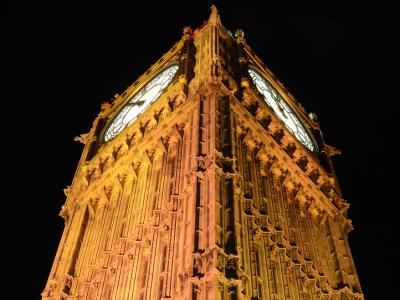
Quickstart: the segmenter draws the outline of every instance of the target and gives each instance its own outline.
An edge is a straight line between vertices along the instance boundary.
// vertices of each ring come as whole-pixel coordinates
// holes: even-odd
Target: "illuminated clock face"
[[[178,70],[178,65],[174,65],[170,66],[159,73],[154,77],[137,92],[135,94],[116,115],[109,124],[103,135],[103,140],[106,142],[116,137],[119,133],[136,120],[139,115],[143,112],[155,101],[156,101],[171,82]]]
[[[249,68],[248,72],[255,85],[257,89],[262,95],[265,101],[287,128],[305,147],[312,151],[316,151],[316,147],[311,138],[307,130],[300,120],[296,114],[291,108],[285,101],[281,95],[269,84],[268,81],[255,70],[251,68]]]

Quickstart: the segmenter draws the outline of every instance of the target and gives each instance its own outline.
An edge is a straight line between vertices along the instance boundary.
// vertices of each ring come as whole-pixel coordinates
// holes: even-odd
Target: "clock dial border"
[[[115,138],[123,131],[137,120],[139,116],[143,114],[152,104],[158,100],[163,93],[164,93],[174,80],[179,72],[179,64],[175,62],[165,66],[165,67],[161,69],[153,76],[149,79],[138,89],[122,104],[117,112],[113,114],[107,123],[100,137],[101,142],[106,143]],[[143,101],[141,99],[151,95],[152,88],[157,84],[161,84],[161,87],[156,90],[156,95],[144,103],[136,110],[134,110],[137,102]],[[164,74],[167,78],[166,82],[162,83],[163,78],[159,76]],[[116,128],[112,129],[113,124]],[[113,133],[109,131],[113,129]],[[123,119],[128,118],[126,121]],[[119,124],[116,123],[118,120]]]
[[[296,139],[308,150],[314,153],[318,152],[318,147],[314,137],[309,128],[304,123],[296,111],[296,109],[291,106],[279,90],[274,85],[263,72],[253,65],[249,65],[248,70],[248,74],[258,94],[260,94],[266,104],[273,112],[279,120]],[[260,78],[256,78],[262,81],[265,86],[263,90],[260,85],[256,83],[251,73],[252,72]]]

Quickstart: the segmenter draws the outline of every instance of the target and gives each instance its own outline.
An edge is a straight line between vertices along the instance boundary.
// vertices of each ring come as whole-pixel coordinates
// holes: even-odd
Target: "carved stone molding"
[[[103,128],[112,119],[135,92],[170,62],[180,64],[177,76],[163,94],[118,135],[108,141],[94,141],[93,132],[101,131],[95,122],[91,131],[75,139],[86,144],[85,152],[94,150],[88,161],[82,160],[71,187],[65,190],[67,201],[59,213],[65,218],[67,226],[43,295],[44,300],[85,297],[91,299],[148,297],[186,299],[227,298],[281,299],[291,297],[327,299],[326,295],[338,297],[343,293],[354,300],[359,285],[346,240],[351,224],[347,217],[348,204],[338,193],[337,185],[318,161],[321,153],[311,153],[287,130],[254,88],[247,72],[248,62],[259,69],[276,89],[283,93],[297,114],[304,115],[299,105],[244,41],[244,32],[238,29],[236,42],[221,24],[217,10],[213,6],[210,20],[194,31],[185,27],[182,39],[165,55],[121,95],[117,95],[112,104],[104,106],[100,114]],[[326,146],[320,151],[330,156],[337,151]],[[317,129],[315,122],[305,120],[312,130]],[[331,269],[337,269],[339,274],[331,274]]]

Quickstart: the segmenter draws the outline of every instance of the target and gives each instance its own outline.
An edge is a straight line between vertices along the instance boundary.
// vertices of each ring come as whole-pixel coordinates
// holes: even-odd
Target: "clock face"
[[[138,116],[148,108],[153,102],[159,98],[159,97],[168,86],[174,77],[178,70],[178,65],[174,65],[170,66],[159,73],[140,89],[124,106],[116,115],[112,121],[109,124],[103,135],[103,140],[106,142],[114,138],[124,129],[136,120]]]
[[[316,147],[308,131],[302,123],[297,115],[285,101],[281,95],[268,83],[268,81],[255,70],[251,68],[249,68],[248,72],[256,87],[258,91],[262,94],[263,98],[268,105],[274,112],[278,118],[282,121],[287,128],[305,147],[312,151],[316,151]]]

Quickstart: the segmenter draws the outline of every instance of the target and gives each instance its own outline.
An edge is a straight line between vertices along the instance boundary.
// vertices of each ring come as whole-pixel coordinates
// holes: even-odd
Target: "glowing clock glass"
[[[174,78],[178,70],[178,65],[174,64],[161,71],[141,88],[123,107],[116,115],[108,125],[103,135],[103,140],[106,142],[114,138],[122,131],[136,120],[138,116],[148,108],[152,103],[158,99]]]
[[[291,133],[307,148],[311,151],[315,151],[316,147],[308,131],[300,120],[296,114],[283,98],[259,72],[252,68],[249,68],[248,72],[255,86],[260,93],[267,104],[273,111]]]

